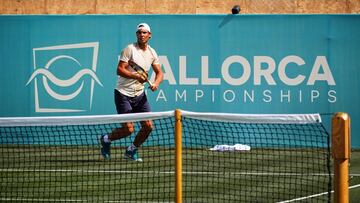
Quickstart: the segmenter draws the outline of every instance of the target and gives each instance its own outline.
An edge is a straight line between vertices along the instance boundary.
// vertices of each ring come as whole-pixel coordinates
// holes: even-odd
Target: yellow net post
[[[332,119],[332,149],[333,149],[332,153],[334,160],[334,203],[349,203],[349,189],[348,191],[349,183],[349,170],[350,148],[351,148],[350,143],[350,117],[345,113],[340,112],[335,114]]]
[[[181,203],[182,201],[182,130],[181,115],[181,111],[178,109],[176,109],[175,112],[175,160],[175,180],[175,192],[176,190],[175,198],[175,202],[177,203]]]

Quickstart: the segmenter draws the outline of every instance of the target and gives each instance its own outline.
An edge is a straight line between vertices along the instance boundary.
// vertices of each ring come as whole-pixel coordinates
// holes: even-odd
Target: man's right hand
[[[145,83],[147,80],[146,76],[145,76],[142,74],[135,72],[134,73],[134,79],[135,79],[141,83]]]

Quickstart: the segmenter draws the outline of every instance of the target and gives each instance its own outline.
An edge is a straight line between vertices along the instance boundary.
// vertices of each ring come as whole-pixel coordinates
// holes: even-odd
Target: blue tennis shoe
[[[111,143],[110,142],[106,143],[108,142],[104,142],[104,136],[106,135],[102,135],[99,139],[101,146],[101,154],[102,156],[105,160],[109,160],[110,158],[110,147]]]
[[[125,159],[133,161],[142,162],[142,160],[143,159],[139,158],[137,151],[137,149],[129,150],[131,149],[126,149],[124,157],[125,157]]]

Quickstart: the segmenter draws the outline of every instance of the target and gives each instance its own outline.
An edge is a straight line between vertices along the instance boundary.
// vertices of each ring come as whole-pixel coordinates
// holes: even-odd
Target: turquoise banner
[[[42,116],[116,114],[112,93],[117,79],[116,70],[120,51],[128,44],[136,41],[135,29],[137,24],[145,22],[151,26],[152,36],[150,43],[159,55],[164,73],[164,81],[157,92],[147,92],[153,111],[165,111],[178,108],[191,111],[264,114],[271,113],[323,113],[327,127],[332,113],[341,111],[349,113],[352,119],[352,147],[360,147],[360,111],[358,107],[360,103],[359,83],[360,75],[360,15],[124,15],[42,16],[0,16],[0,116]]]

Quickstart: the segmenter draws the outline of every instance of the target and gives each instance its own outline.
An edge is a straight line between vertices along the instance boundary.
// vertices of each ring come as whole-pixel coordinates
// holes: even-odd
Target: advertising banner
[[[148,89],[147,94],[153,111],[166,111],[178,108],[190,111],[265,114],[321,113],[330,118],[334,112],[348,112],[352,119],[352,147],[360,147],[359,127],[360,113],[358,106],[360,102],[359,84],[360,72],[360,15],[80,15],[30,15],[16,16],[0,16],[0,98],[0,117],[24,116],[95,115],[116,113],[113,93],[117,78],[116,70],[121,50],[127,45],[136,41],[136,25],[145,21],[151,26],[152,36],[149,44],[157,51],[164,74],[164,81],[156,93]],[[150,72],[151,80],[154,80],[154,73]]]

